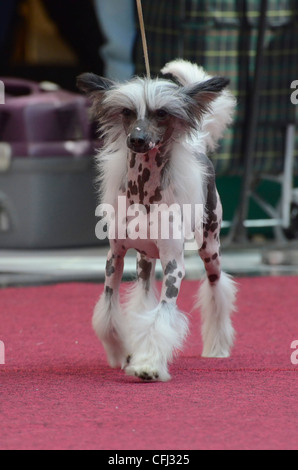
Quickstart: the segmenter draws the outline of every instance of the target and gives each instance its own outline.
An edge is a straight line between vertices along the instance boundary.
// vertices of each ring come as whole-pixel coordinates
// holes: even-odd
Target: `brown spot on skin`
[[[178,268],[176,260],[173,260],[169,262],[166,267],[165,271],[165,275],[171,274],[175,272],[174,271]]]
[[[217,223],[213,223],[210,227],[211,232],[215,232],[215,231],[218,227],[218,223],[216,222]]]
[[[216,253],[212,256],[212,260],[216,260],[218,258],[218,254]]]
[[[153,204],[162,200],[161,188],[159,187],[155,189],[155,193],[154,194],[149,200],[150,204]]]
[[[110,298],[112,297],[113,293],[113,289],[107,286],[106,285],[105,291],[105,295]]]
[[[113,258],[109,259],[111,260],[107,260],[106,267],[106,275],[109,277],[113,274],[115,273],[115,269],[113,265]]]
[[[155,160],[158,167],[161,167],[163,163],[164,159],[163,161],[163,158],[160,153],[157,153]]]
[[[209,257],[210,258],[205,258],[204,261],[206,263],[210,263],[211,262],[211,258]]]
[[[201,252],[201,250],[205,250],[207,246],[207,242],[205,241],[202,246],[200,250]]]
[[[130,168],[134,168],[136,163],[136,153],[132,153],[131,155],[130,164]]]
[[[137,276],[145,282],[146,290],[149,291],[150,287],[150,279],[152,268],[152,263],[147,261],[147,260],[143,258],[138,262],[138,266],[141,270],[141,272]]]
[[[145,193],[144,188],[146,183],[149,181],[151,173],[149,169],[147,168],[146,167],[143,171],[142,175],[139,175],[138,178],[139,199],[140,204],[143,204],[144,202]]]
[[[209,215],[209,220],[210,224],[212,222],[217,222],[217,214],[215,212],[211,212]]]
[[[167,280],[166,283],[167,288],[166,295],[167,297],[171,299],[172,298],[178,297],[179,291],[179,290],[174,284],[176,283],[177,279],[176,277],[170,275]]]
[[[131,195],[137,195],[138,193],[138,187],[136,183],[131,181],[129,181],[128,184],[128,188],[129,190],[127,194],[127,196],[130,191]],[[129,197],[128,197],[129,199],[131,198]]]

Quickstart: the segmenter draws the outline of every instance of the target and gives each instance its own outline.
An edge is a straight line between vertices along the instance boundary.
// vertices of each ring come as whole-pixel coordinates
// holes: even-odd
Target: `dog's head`
[[[117,83],[90,73],[86,73],[78,77],[77,84],[80,89],[89,95],[93,103],[93,109],[95,116],[99,121],[105,135],[115,140],[124,133],[128,148],[135,152],[144,154],[153,149],[162,147],[174,139],[197,128],[203,114],[208,111],[210,104],[229,83],[226,78],[215,77],[200,83],[184,86],[169,77],[152,79],[135,78],[124,84]]]

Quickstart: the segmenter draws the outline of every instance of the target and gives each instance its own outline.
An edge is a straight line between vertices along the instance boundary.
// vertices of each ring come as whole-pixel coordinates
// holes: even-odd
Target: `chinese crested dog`
[[[210,77],[201,67],[182,60],[176,60],[166,65],[157,79],[137,78],[122,84],[91,74],[83,74],[78,79],[78,87],[90,97],[104,137],[104,145],[97,158],[100,174],[101,201],[115,208],[113,219],[125,224],[125,236],[119,236],[120,229],[110,237],[110,247],[106,267],[106,278],[104,292],[96,306],[93,318],[93,326],[105,349],[109,363],[113,367],[121,366],[128,375],[134,375],[144,380],[155,380],[166,381],[170,379],[168,367],[176,352],[181,349],[188,332],[188,319],[177,307],[177,300],[182,280],[185,276],[184,253],[184,230],[180,237],[173,236],[175,227],[184,223],[182,211],[177,223],[178,208],[187,205],[191,207],[193,216],[195,206],[201,205],[204,209],[200,222],[195,216],[191,221],[192,228],[206,271],[206,276],[199,289],[197,305],[201,312],[202,323],[203,357],[228,357],[233,344],[234,332],[230,316],[235,308],[236,287],[231,277],[221,271],[220,232],[222,217],[222,206],[216,189],[214,168],[206,154],[214,150],[225,129],[232,121],[236,101],[227,88],[229,81],[221,77]],[[137,280],[129,293],[127,301],[123,306],[120,302],[119,290],[123,272],[125,253],[132,248],[137,250]],[[146,236],[130,236],[129,225],[132,220],[132,209],[136,206],[142,214],[146,227]],[[169,237],[162,237],[158,229],[153,237],[151,229],[151,215],[155,211],[161,215],[168,214]],[[163,269],[163,280],[161,294],[157,293],[155,286],[155,263],[159,258]],[[119,213],[118,206],[119,197],[125,198],[126,213]]]

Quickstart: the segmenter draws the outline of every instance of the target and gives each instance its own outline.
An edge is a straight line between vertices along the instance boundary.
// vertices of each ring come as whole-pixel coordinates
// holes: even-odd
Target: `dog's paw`
[[[130,376],[135,376],[145,381],[160,381],[164,382],[169,381],[171,377],[167,370],[163,370],[160,368],[148,365],[143,364],[138,366],[136,365],[128,364],[125,369],[126,374]]]

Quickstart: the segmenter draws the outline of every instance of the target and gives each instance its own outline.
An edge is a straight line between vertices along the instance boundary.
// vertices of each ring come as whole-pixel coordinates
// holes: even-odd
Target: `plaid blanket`
[[[260,4],[259,0],[144,0],[143,6],[152,73],[157,73],[165,63],[178,57],[193,61],[204,66],[210,74],[218,74],[229,77],[231,81],[231,87],[238,100],[238,105],[235,123],[227,132],[217,152],[212,157],[218,173],[240,174],[243,169],[243,150],[247,111],[249,107],[249,95],[254,75]],[[265,41],[265,51],[260,96],[258,130],[254,167],[257,172],[267,171],[278,172],[282,170],[285,144],[285,127],[287,123],[298,121],[298,105],[291,104],[291,82],[298,79],[298,9],[297,0],[269,0]],[[138,74],[145,73],[144,60],[141,39],[136,44],[136,65]],[[298,144],[296,150],[296,169],[298,172]]]

